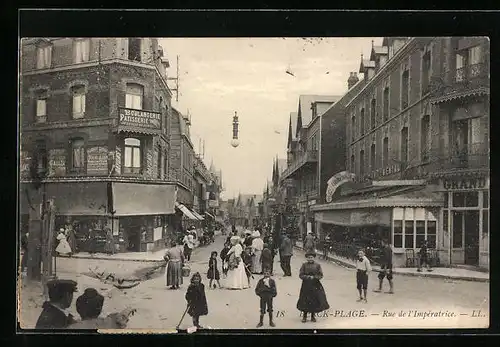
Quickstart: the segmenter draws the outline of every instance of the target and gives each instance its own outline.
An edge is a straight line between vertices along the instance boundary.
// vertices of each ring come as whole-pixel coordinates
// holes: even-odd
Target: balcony
[[[316,163],[318,160],[318,151],[316,150],[310,150],[312,151],[307,151],[302,153],[302,154],[288,165],[287,169],[283,172],[281,176],[281,181],[290,177],[306,164],[309,163]]]

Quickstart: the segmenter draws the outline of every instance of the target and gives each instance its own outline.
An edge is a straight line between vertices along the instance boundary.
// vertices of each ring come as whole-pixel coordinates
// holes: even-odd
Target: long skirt
[[[240,261],[237,268],[228,271],[228,274],[226,280],[226,288],[231,289],[245,289],[249,287],[248,282],[248,278],[245,271],[245,267],[243,261]]]
[[[324,311],[330,308],[330,307],[327,301],[325,292],[323,287],[320,281],[316,279],[311,280],[303,280],[297,305],[297,309],[302,312],[317,313]]]
[[[258,274],[262,273],[262,266],[261,259],[262,251],[258,250],[255,250],[254,253],[252,260],[252,269],[253,273]]]
[[[72,253],[71,247],[70,246],[66,239],[62,239],[59,243],[56,249],[56,253],[57,252],[60,254],[68,254]]]
[[[179,286],[183,284],[182,269],[182,263],[179,261],[169,261],[166,267],[165,272],[165,282],[166,286]]]

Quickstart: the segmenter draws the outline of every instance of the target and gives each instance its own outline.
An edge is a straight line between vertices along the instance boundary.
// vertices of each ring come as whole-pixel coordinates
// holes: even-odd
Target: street
[[[331,309],[319,315],[317,323],[302,323],[296,306],[301,284],[298,273],[304,258],[303,252],[295,250],[292,259],[292,277],[283,277],[277,256],[275,260],[275,278],[278,291],[274,304],[275,329],[327,329],[380,328],[448,328],[452,327],[475,328],[487,327],[489,323],[489,284],[485,283],[402,276],[395,276],[395,294],[373,293],[378,281],[375,272],[370,275],[368,303],[358,303],[354,271],[317,259],[323,269],[324,277],[322,281]],[[137,309],[137,313],[130,319],[128,329],[138,329],[173,330],[178,324],[186,306],[184,296],[190,279],[186,277],[180,290],[171,290],[165,287],[162,273],[132,289],[121,291],[82,274],[95,266],[119,274],[131,273],[136,270],[151,265],[137,262],[124,262],[66,258],[58,261],[58,273],[61,278],[72,278],[78,280],[80,293],[88,286],[93,286],[105,295],[103,315],[131,306]],[[201,317],[200,324],[216,329],[242,329],[255,328],[259,317],[259,300],[254,291],[255,285],[260,276],[254,275],[251,289],[241,290],[209,289],[206,275],[210,251],[220,252],[225,237],[219,236],[213,244],[195,250],[191,263],[191,273],[200,271],[205,285],[209,312],[208,316]],[[39,314],[32,306],[29,313],[22,307],[24,327],[29,328]],[[186,315],[181,326],[185,328],[191,326],[191,317]],[[270,329],[266,315],[263,329]],[[71,311],[78,318],[73,304]]]

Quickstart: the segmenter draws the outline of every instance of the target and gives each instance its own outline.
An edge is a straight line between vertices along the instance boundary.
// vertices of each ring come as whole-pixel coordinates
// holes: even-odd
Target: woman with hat
[[[171,242],[171,247],[166,252],[164,256],[164,260],[168,263],[165,270],[165,285],[171,287],[171,289],[178,289],[183,283],[182,271],[182,267],[184,263],[184,257],[183,250],[178,246],[175,240]]]
[[[65,230],[62,227],[56,239],[60,242],[59,243],[56,249],[56,252],[61,255],[70,255],[72,254],[72,250],[66,238]]]
[[[252,235],[253,238],[251,246],[253,255],[252,260],[252,267],[253,273],[257,274],[261,274],[262,272],[262,251],[264,247],[264,243],[260,236],[261,236],[260,233],[257,229]]]
[[[299,276],[302,281],[299,298],[297,304],[297,309],[302,312],[302,322],[307,322],[307,313],[311,313],[311,321],[316,322],[315,314],[326,310],[330,307],[327,301],[324,289],[320,281],[323,277],[321,265],[315,262],[316,252],[309,252],[306,254],[307,262],[303,263],[300,269]]]
[[[228,264],[229,268],[228,275],[226,279],[226,287],[229,289],[243,289],[248,288],[248,281],[245,270],[245,266],[243,262],[242,257],[243,249],[240,243],[240,238],[236,236],[232,236],[230,240],[232,246],[227,255],[228,257]]]
[[[106,317],[99,317],[102,311],[104,301],[104,297],[93,288],[87,288],[81,296],[76,299],[76,309],[82,320],[67,327],[70,329],[116,329],[125,328],[128,321],[129,317],[136,310],[130,309],[126,309],[119,313],[115,313],[111,314]]]

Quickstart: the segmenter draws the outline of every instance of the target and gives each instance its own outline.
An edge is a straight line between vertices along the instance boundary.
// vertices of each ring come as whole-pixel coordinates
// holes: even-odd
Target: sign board
[[[209,200],[208,205],[209,203],[209,207],[219,207],[219,203],[218,200]]]
[[[51,149],[49,152],[49,177],[58,176],[64,176],[66,173],[66,149]]]
[[[453,179],[447,179],[443,180],[443,185],[444,189],[449,190],[463,190],[480,189],[484,189],[489,187],[486,177],[481,177],[479,178],[475,178]]]
[[[163,227],[158,227],[154,228],[153,236],[153,240],[156,241],[162,239],[162,235]]]
[[[139,110],[124,108],[119,108],[119,125],[132,127],[139,128],[144,128],[148,129],[161,130],[161,113],[148,111]]]
[[[330,178],[327,182],[326,198],[326,202],[330,203],[332,200],[334,194],[338,187],[343,184],[350,181],[354,181],[355,175],[347,171],[343,171],[336,174]]]
[[[87,151],[87,173],[90,175],[95,174],[99,175],[100,174],[108,174],[108,154],[107,147],[100,146],[98,147],[90,147]]]
[[[22,177],[29,177],[30,173],[30,167],[32,159],[28,151],[20,151],[20,173]]]

